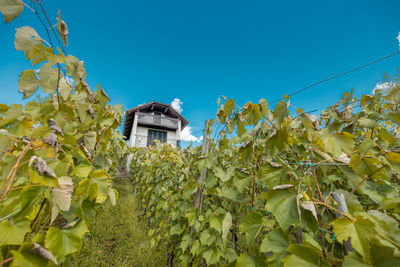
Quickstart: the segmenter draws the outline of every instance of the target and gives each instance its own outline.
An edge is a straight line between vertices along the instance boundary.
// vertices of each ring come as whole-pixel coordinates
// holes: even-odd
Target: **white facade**
[[[156,127],[151,125],[147,126],[139,125],[141,115],[137,112],[136,112],[134,120],[131,131],[129,147],[145,147],[149,145],[148,140],[149,130],[166,133],[166,138],[165,142],[173,147],[177,147],[177,145],[180,140],[181,124],[181,120],[177,119],[168,118],[164,116],[159,116],[163,118],[166,123],[172,120],[176,120],[177,124],[177,130],[169,130],[156,128]],[[151,117],[149,114],[147,114],[141,117],[146,121],[146,118]],[[151,114],[154,120],[155,115]]]
[[[134,145],[132,142],[131,147],[145,147],[147,146],[148,132],[149,128],[151,130],[161,131],[160,130],[149,127],[139,126],[137,126],[136,131],[136,136]],[[176,147],[178,138],[177,137],[177,131],[167,130],[162,130],[162,131],[167,133],[167,142],[165,142],[173,147]]]
[[[178,112],[170,105],[154,101],[140,105],[134,108],[126,110],[125,114],[124,131],[123,133],[125,137],[129,142],[129,147],[145,147],[155,145],[157,140],[162,144],[167,144],[173,147],[176,147],[180,145],[180,137],[181,131],[189,122]],[[127,160],[127,170],[128,172],[132,155],[128,155]]]

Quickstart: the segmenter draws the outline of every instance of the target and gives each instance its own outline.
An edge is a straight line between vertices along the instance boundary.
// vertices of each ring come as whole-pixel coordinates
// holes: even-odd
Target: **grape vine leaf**
[[[268,256],[267,260],[268,264],[275,266],[279,266],[281,262],[281,260],[285,257],[287,253],[286,250],[289,245],[288,235],[279,227],[270,232],[266,235],[262,241],[260,248],[261,253],[262,252],[272,252],[272,255]]]
[[[239,227],[239,231],[240,231],[246,235],[247,244],[249,245],[253,244],[257,236],[261,229],[262,225],[262,216],[260,213],[256,212],[249,212],[245,220],[241,223]]]
[[[24,5],[22,1],[20,0],[0,0],[0,11],[3,15],[5,19],[5,23],[7,23],[13,20],[20,15],[24,8]]]
[[[266,209],[272,212],[283,229],[287,230],[291,224],[299,223],[299,216],[296,195],[297,197],[297,192],[289,188],[282,190],[273,190],[267,193],[267,198]]]
[[[16,50],[23,51],[27,54],[28,54],[32,47],[36,45],[38,45],[42,43],[42,39],[41,38],[33,28],[28,26],[24,26],[16,29],[15,42],[14,41]]]
[[[19,93],[23,93],[24,97],[23,98],[25,99],[33,95],[38,88],[40,84],[40,80],[36,77],[34,70],[25,70],[20,76],[19,83],[18,81],[19,89]]]
[[[206,262],[208,266],[211,265],[216,264],[218,262],[221,255],[220,251],[217,247],[209,249],[203,253],[203,256],[206,261]]]
[[[30,232],[30,221],[27,219],[21,219],[14,222],[10,222],[7,220],[3,220],[0,224],[0,245],[21,245],[24,240],[25,235],[29,230]]]
[[[225,240],[227,236],[232,225],[232,217],[230,213],[228,212],[227,212],[224,218],[222,225],[222,236],[223,240]]]
[[[291,253],[285,257],[282,261],[283,262],[285,267],[292,267],[303,266],[307,267],[322,266],[329,266],[326,261],[323,260],[321,256],[322,256],[318,251],[313,248],[302,245],[295,244],[291,244],[287,249],[287,251]]]
[[[256,267],[255,263],[254,262],[249,256],[247,253],[242,253],[237,259],[236,263],[236,267]]]
[[[358,252],[364,257],[368,257],[369,247],[369,240],[372,238],[376,238],[377,234],[374,223],[370,219],[365,218],[361,215],[358,215],[354,221],[349,220],[343,217],[336,220],[332,223],[334,227],[334,232],[339,242],[347,241],[350,236],[351,238],[351,243],[354,249]]]
[[[45,239],[45,247],[51,251],[55,257],[59,260],[69,254],[76,252],[80,250],[82,245],[82,241],[81,239],[84,234],[88,231],[86,224],[81,220],[73,228],[67,229],[59,229],[53,226],[47,231]]]

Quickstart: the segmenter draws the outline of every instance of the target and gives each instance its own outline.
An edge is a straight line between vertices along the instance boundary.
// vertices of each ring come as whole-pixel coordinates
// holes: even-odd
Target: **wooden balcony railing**
[[[139,124],[143,124],[151,126],[159,126],[175,130],[178,129],[178,120],[173,118],[165,117],[144,113],[138,113],[138,122]]]

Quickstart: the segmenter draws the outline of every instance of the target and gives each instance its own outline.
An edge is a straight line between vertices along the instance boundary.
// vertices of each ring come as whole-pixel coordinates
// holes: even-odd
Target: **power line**
[[[185,141],[187,140],[182,140],[185,138],[191,136],[189,135],[193,135],[193,136],[198,133],[204,131],[201,129],[192,133],[190,133],[187,135],[179,139],[181,139],[181,140]]]
[[[299,94],[299,93],[316,86],[320,84],[339,77],[344,76],[351,73],[364,68],[371,65],[375,64],[379,62],[387,59],[396,55],[400,54],[400,51],[397,51],[397,52],[390,54],[386,56],[370,62],[363,65],[347,71],[330,77],[324,79],[309,85],[301,89],[296,91],[293,93],[289,94],[289,97]],[[280,100],[277,100],[270,102],[271,104],[279,101],[282,99],[278,99]]]

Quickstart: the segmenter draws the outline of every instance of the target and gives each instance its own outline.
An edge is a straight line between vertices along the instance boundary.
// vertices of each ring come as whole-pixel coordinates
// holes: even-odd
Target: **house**
[[[189,121],[187,120],[170,105],[154,101],[140,105],[136,107],[126,110],[124,123],[123,134],[126,140],[129,141],[129,147],[146,147],[155,144],[155,140],[157,140],[161,143],[165,143],[170,145],[173,147],[180,147],[180,135],[182,130],[188,125]],[[121,176],[126,176],[130,171],[130,163],[133,155],[128,155],[124,164],[126,164],[126,169]]]
[[[128,109],[125,113],[125,117],[123,133],[125,139],[129,141],[129,147],[146,147],[155,144],[154,140],[159,140],[159,142],[168,144],[174,147],[180,147],[180,132],[190,123],[185,118],[170,105],[154,101],[140,105],[134,108]]]

